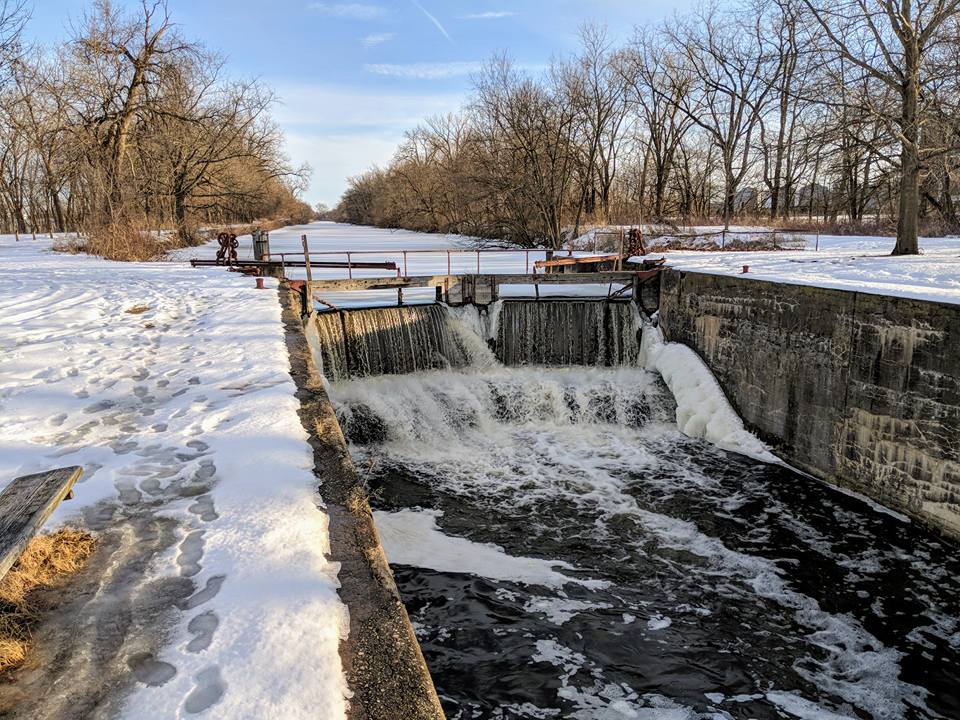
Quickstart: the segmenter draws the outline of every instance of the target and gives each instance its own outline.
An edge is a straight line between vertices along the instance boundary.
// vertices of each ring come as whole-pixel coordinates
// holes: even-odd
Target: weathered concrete
[[[903,512],[955,538],[960,538],[960,306],[748,279],[670,270],[661,276],[660,322],[667,339],[687,344],[701,355],[750,429],[775,448],[786,461],[822,479],[857,490],[887,506]]]
[[[343,435],[313,358],[310,346],[317,347],[316,324],[309,319],[301,321],[301,298],[284,283],[281,287],[281,300],[292,376],[297,385],[301,408],[300,415],[314,453],[315,471],[328,515],[332,558],[339,563],[340,596],[349,610],[350,622],[349,636],[341,642],[340,653],[348,684],[352,693],[349,710],[350,720],[438,720],[444,717],[434,686],[381,546],[364,489],[353,464]]]

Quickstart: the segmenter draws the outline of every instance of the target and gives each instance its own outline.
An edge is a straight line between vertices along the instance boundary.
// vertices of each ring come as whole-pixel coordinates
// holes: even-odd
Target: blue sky
[[[314,172],[306,200],[334,205],[346,186],[346,178],[372,165],[387,163],[404,132],[426,116],[457,110],[469,93],[471,72],[495,52],[506,51],[517,63],[534,68],[547,65],[552,57],[564,56],[576,48],[578,27],[586,21],[606,24],[614,38],[629,38],[633,26],[655,22],[692,5],[694,0],[418,0],[361,0],[357,2],[316,2],[304,0],[169,0],[172,15],[184,34],[226,54],[232,75],[261,78],[275,89],[282,100],[274,114],[286,132],[288,153],[295,162],[309,162]],[[36,0],[27,34],[46,44],[56,43],[68,36],[70,20],[80,17],[88,3],[83,0]],[[114,0],[118,6],[137,5],[137,0]]]

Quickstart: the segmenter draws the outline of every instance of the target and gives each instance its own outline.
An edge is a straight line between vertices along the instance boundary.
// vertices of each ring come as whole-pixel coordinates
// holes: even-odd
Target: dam
[[[449,718],[942,718],[960,705],[960,563],[953,542],[935,532],[914,513],[814,477],[815,462],[802,463],[771,429],[761,434],[789,462],[770,462],[747,446],[721,449],[703,433],[681,432],[675,373],[658,372],[650,362],[651,346],[685,332],[675,281],[663,283],[671,295],[658,329],[633,301],[568,299],[495,301],[485,306],[444,304],[312,312],[301,319],[309,353],[322,379],[322,401],[329,404],[328,430],[333,424],[373,513],[374,524],[443,713]],[[717,335],[691,332],[687,340],[722,378],[727,367],[702,344]],[[735,385],[731,398],[743,417],[751,414]]]

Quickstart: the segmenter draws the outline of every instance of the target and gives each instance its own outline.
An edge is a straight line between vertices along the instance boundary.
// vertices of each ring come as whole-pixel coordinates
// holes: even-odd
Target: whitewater
[[[871,718],[946,718],[959,701],[956,682],[960,658],[959,564],[949,548],[909,522],[785,467],[742,425],[711,375],[691,350],[664,342],[654,326],[643,327],[642,340],[605,367],[503,366],[490,350],[502,334],[503,307],[495,305],[486,314],[470,308],[445,311],[449,337],[457,338],[457,364],[405,374],[335,380],[329,388],[355,459],[367,482],[381,538],[448,716],[452,718]]]

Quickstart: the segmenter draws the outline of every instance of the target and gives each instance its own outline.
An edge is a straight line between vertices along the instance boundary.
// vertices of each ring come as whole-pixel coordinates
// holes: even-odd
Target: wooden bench
[[[71,497],[73,485],[82,476],[82,467],[72,466],[16,478],[0,494],[0,579],[6,574],[60,502]]]

